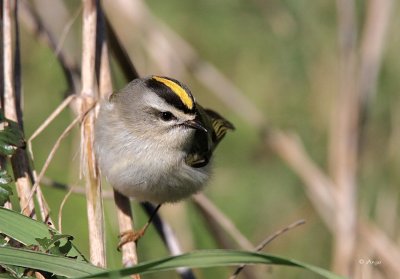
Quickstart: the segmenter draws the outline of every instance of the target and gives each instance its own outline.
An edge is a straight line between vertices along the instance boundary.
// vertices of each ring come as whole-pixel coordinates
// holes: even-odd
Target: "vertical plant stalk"
[[[361,124],[365,124],[366,119],[369,106],[376,94],[376,90],[379,72],[381,67],[382,59],[386,41],[386,36],[391,17],[393,4],[394,0],[369,0],[367,4],[366,16],[363,31],[361,35],[359,52],[360,52],[359,78],[361,103]]]
[[[93,147],[94,133],[94,120],[95,114],[93,110],[88,112],[82,123],[81,130],[81,166],[85,180],[87,200],[87,208],[89,232],[90,260],[95,266],[106,267],[105,243],[103,213],[103,208],[101,194],[101,186],[95,159]],[[89,110],[94,104],[96,100],[95,87],[95,63],[96,41],[96,22],[97,12],[95,0],[83,0],[83,35],[82,40],[83,44],[82,49],[82,87],[80,105],[80,112],[82,115]]]
[[[101,98],[108,98],[111,94],[113,90],[111,73],[109,59],[109,51],[106,38],[107,35],[106,30],[107,29],[104,14],[100,7],[98,9],[98,44],[100,57],[98,65],[98,69],[96,69],[99,85],[99,90]],[[115,191],[114,194],[114,200],[116,204],[117,213],[120,233],[134,229],[133,228],[133,219],[129,199]],[[135,265],[138,263],[138,259],[136,249],[136,242],[129,242],[122,246],[121,250],[122,252],[122,259],[123,265],[127,267]],[[138,274],[131,277],[134,278],[141,278]]]
[[[336,207],[333,252],[333,270],[342,275],[351,277],[352,271],[352,264],[354,260],[356,243],[357,181],[356,177],[358,165],[359,137],[359,113],[360,109],[359,94],[359,90],[357,82],[357,33],[355,5],[354,1],[342,0],[337,0],[338,28],[339,56],[339,65],[338,69],[339,87],[336,104],[332,118],[332,129],[330,137],[330,169],[332,178],[335,184],[335,199]]]
[[[22,129],[22,125],[20,101],[20,77],[19,64],[19,58],[15,61],[13,56],[12,29],[12,3],[18,4],[14,1],[8,0],[3,0],[3,52],[4,74],[4,106],[5,116],[11,120],[18,122],[21,129]],[[18,149],[11,159],[12,166],[16,182],[16,186],[20,202],[20,206],[24,209],[23,214],[34,217],[34,205],[33,200],[29,201],[30,189],[31,189],[29,177],[29,162],[26,152],[22,149]],[[15,58],[19,57],[19,51],[18,44],[17,45]],[[17,32],[16,37],[19,36]]]
[[[114,200],[117,206],[117,212],[120,232],[132,230],[134,224],[133,223],[132,213],[131,211],[129,199],[118,192],[114,190]],[[135,266],[138,262],[136,251],[136,244],[133,242],[129,242],[121,247],[122,253],[122,257],[123,265],[126,267]],[[140,279],[139,275],[135,278]]]

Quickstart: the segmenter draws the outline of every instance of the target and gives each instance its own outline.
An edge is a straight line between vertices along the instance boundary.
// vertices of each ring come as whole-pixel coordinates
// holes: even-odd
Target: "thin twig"
[[[266,245],[267,245],[278,237],[291,230],[301,225],[305,224],[305,220],[299,220],[295,222],[282,229],[277,231],[273,234],[268,237],[264,240],[256,247],[255,251],[258,252],[264,249]],[[247,265],[240,265],[232,275],[229,279],[236,279],[239,274],[246,266]]]
[[[308,197],[327,227],[332,231],[334,230],[333,218],[335,209],[334,190],[334,185],[330,178],[311,160],[304,148],[300,139],[296,134],[270,129],[264,133],[264,141],[266,145],[279,155],[281,159],[289,165],[302,180]]]
[[[41,133],[45,130],[52,121],[66,108],[76,96],[77,95],[70,95],[59,105],[58,106],[46,119],[34,132],[27,141],[31,143],[40,133]]]
[[[29,30],[35,35],[38,40],[49,46],[51,50],[55,53],[58,60],[62,69],[68,85],[67,93],[66,95],[77,93],[80,86],[80,80],[78,67],[71,57],[71,56],[61,49],[62,42],[63,36],[58,43],[56,39],[50,31],[50,29],[40,17],[30,3],[24,0],[25,1],[21,1],[21,11],[23,15],[21,19],[27,28]],[[67,24],[64,30],[68,30],[70,24]],[[79,13],[81,9],[80,7]]]
[[[79,186],[80,185],[73,185],[61,183],[50,178],[45,176],[43,176],[41,182],[44,186],[46,186],[65,191],[67,191],[71,190],[73,194],[85,195],[86,193],[85,189],[84,188]],[[112,191],[102,191],[102,195],[104,199],[113,199],[114,195]]]
[[[378,77],[381,66],[384,50],[386,43],[386,34],[390,23],[393,3],[393,0],[369,0],[367,4],[366,14],[363,31],[360,41],[359,53],[360,57],[358,82],[360,93],[360,144],[364,143],[363,136],[371,104],[376,94],[377,90]]]
[[[139,77],[139,75],[126,50],[122,45],[109,20],[107,16],[105,16],[105,20],[107,28],[108,33],[108,40],[110,43],[111,50],[121,68],[126,80],[129,81],[135,79]]]
[[[82,117],[81,116],[77,116],[67,127],[59,137],[56,141],[47,158],[39,174],[36,179],[29,196],[29,200],[31,200],[37,188],[40,184],[40,182],[42,178],[47,170],[53,158],[61,143],[61,142],[77,124],[81,121]],[[23,210],[25,209],[24,207]]]
[[[67,107],[76,96],[77,95],[70,95],[49,115],[46,119],[34,132],[30,137],[27,142],[27,146],[30,153],[32,160],[34,157],[32,149],[32,142],[39,134],[43,132],[54,119]]]
[[[41,192],[41,187],[37,186],[36,189],[36,200],[37,200],[40,211],[41,217],[42,217],[42,221],[48,225],[50,227],[55,229],[55,225],[50,215],[50,209],[46,200],[44,197],[42,190]],[[36,181],[37,177],[37,174],[35,170],[33,170],[33,176],[34,180],[32,181]]]
[[[82,6],[80,6],[75,12],[71,18],[65,25],[62,32],[56,47],[54,51],[55,55],[58,56],[61,54],[63,46],[68,34],[70,31],[73,25],[77,20],[82,11]]]
[[[196,204],[206,216],[206,218],[210,218],[215,220],[215,224],[222,227],[235,241],[240,247],[246,250],[253,250],[254,248],[253,244],[239,231],[229,218],[212,203],[204,194],[200,193],[193,196],[193,200]]]
[[[68,199],[72,193],[72,189],[70,189],[65,196],[62,201],[59,208],[58,215],[58,230],[61,234],[62,232],[62,212],[65,204]]]

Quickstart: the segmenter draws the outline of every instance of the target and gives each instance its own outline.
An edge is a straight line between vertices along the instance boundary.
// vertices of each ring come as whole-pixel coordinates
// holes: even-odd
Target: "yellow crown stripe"
[[[192,109],[194,104],[193,105],[193,101],[191,97],[186,91],[184,88],[183,88],[178,84],[168,79],[156,76],[153,76],[153,80],[154,79],[162,83],[168,87],[181,99],[182,103],[190,109]]]

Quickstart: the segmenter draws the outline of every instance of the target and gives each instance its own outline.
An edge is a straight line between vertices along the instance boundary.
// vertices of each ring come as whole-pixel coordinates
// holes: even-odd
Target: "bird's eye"
[[[170,121],[174,119],[175,119],[175,117],[172,113],[168,111],[165,111],[160,113],[160,118],[164,121]]]

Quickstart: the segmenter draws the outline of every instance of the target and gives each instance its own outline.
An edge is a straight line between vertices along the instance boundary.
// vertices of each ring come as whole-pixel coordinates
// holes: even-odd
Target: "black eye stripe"
[[[167,103],[180,110],[186,113],[194,113],[195,109],[195,105],[190,109],[184,104],[177,94],[174,93],[169,87],[162,83],[154,79],[151,78],[146,81],[147,88],[148,87],[154,91],[159,97],[164,99]],[[186,89],[190,95],[191,98],[193,99],[192,95],[190,93],[189,89],[188,89],[182,85],[182,87]],[[179,82],[174,80],[172,80],[177,83]],[[179,85],[181,85],[180,82]]]

